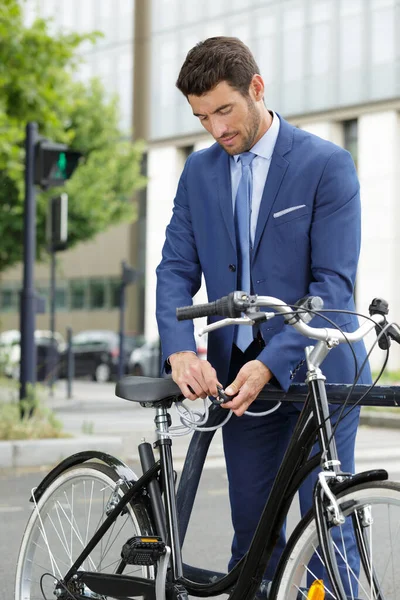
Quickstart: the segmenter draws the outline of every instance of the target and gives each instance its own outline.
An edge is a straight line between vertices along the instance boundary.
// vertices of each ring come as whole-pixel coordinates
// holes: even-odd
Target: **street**
[[[224,468],[217,466],[213,468],[206,468],[203,474],[183,551],[184,562],[210,569],[225,571],[228,558],[232,531],[230,521],[230,514],[227,493],[227,481]],[[18,472],[4,471],[0,474],[0,488],[2,492],[0,503],[0,578],[3,584],[0,591],[0,600],[10,600],[13,596],[14,579],[16,560],[22,534],[32,507],[29,502],[30,490],[38,484],[45,474],[47,470],[37,469],[35,470],[22,470]],[[372,467],[385,466],[389,471],[390,479],[400,480],[400,457],[394,452],[392,459],[383,464],[379,462],[379,454],[384,446],[392,447],[394,451],[398,448],[399,432],[392,430],[385,430],[360,428],[358,451],[358,470],[365,470]],[[290,531],[298,513],[297,508],[293,507],[289,519],[288,530]],[[370,457],[375,454],[375,459],[365,459],[367,447]]]

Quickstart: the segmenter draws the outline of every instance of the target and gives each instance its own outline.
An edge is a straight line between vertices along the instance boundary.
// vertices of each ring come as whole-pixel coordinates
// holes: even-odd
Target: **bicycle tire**
[[[376,599],[395,600],[396,588],[400,589],[400,572],[396,572],[396,564],[399,564],[400,554],[400,483],[387,481],[385,482],[370,482],[352,487],[337,495],[342,510],[347,520],[351,519],[354,530],[362,530],[363,538],[368,542],[364,548],[367,552],[373,567],[366,576],[361,560],[359,577],[355,577],[354,570],[348,570],[344,561],[342,581],[345,580],[347,597],[359,600]],[[307,597],[310,581],[306,582],[306,576],[309,572],[309,562],[312,556],[318,561],[314,551],[318,549],[316,523],[311,510],[300,522],[291,535],[280,560],[271,590],[271,598],[278,600],[296,600]],[[374,521],[369,525],[361,525],[361,517],[369,508]],[[332,597],[329,592],[329,585],[324,579],[325,597]],[[375,535],[379,537],[378,548],[371,548]],[[392,515],[394,519],[395,527],[391,528],[391,522],[386,523]],[[310,579],[319,579],[313,569]],[[342,546],[341,555],[347,557]],[[383,595],[378,595],[378,585]],[[372,544],[370,548],[368,538]]]
[[[63,577],[106,517],[107,502],[111,499],[119,477],[113,469],[100,463],[83,463],[67,470],[58,476],[44,492],[28,521],[22,540],[17,563],[15,586],[15,600],[30,600],[43,597],[40,587],[44,588],[44,597],[49,599],[54,597],[55,580]],[[119,516],[86,560],[82,566],[83,570],[110,573],[114,573],[119,564],[122,545],[133,535],[155,535],[151,519],[143,500],[135,499],[128,504],[126,513]],[[127,565],[124,574],[128,575],[137,574],[142,577],[154,578],[155,574],[154,567],[141,567],[134,565]],[[125,483],[117,490],[120,498],[128,490]],[[46,572],[53,576],[46,576]]]

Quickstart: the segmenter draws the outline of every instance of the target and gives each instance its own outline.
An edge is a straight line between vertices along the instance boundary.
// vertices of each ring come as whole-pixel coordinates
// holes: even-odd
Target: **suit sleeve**
[[[309,295],[320,296],[324,302],[324,309],[349,308],[352,304],[354,285],[360,248],[361,224],[359,185],[353,161],[350,154],[339,148],[329,158],[322,173],[317,189],[310,235],[311,251],[311,277],[308,291]],[[282,388],[287,391],[291,383],[290,374],[304,357],[304,347],[313,343],[288,325],[285,325],[281,331],[271,339],[258,357],[272,372]],[[312,327],[325,327],[330,325],[320,317],[315,317],[311,323]],[[335,320],[329,312],[327,316]],[[340,317],[335,321],[340,325]]]
[[[187,161],[179,182],[174,203],[172,218],[166,230],[166,238],[162,252],[162,259],[157,269],[156,314],[162,348],[162,365],[172,353],[183,351],[196,351],[193,322],[189,321],[178,322],[176,318],[176,308],[192,304],[192,299],[199,289],[201,284],[201,269],[195,242],[188,199],[188,195],[186,183],[187,172],[191,157]]]

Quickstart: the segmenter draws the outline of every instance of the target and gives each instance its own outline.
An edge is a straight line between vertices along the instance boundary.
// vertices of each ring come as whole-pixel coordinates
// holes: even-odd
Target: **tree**
[[[21,261],[22,249],[24,182],[24,146],[25,126],[28,121],[37,121],[40,135],[64,144],[85,154],[83,161],[63,188],[69,195],[69,247],[92,238],[113,224],[135,218],[135,205],[132,199],[133,191],[145,185],[140,170],[142,146],[124,139],[118,125],[118,107],[116,98],[108,98],[100,82],[94,79],[85,85],[73,79],[79,63],[78,48],[84,42],[95,43],[100,34],[50,34],[48,21],[37,19],[29,28],[24,25],[19,0],[2,0],[0,6],[0,272]],[[48,197],[58,193],[54,188],[49,192],[39,192],[37,199],[37,259],[42,258],[46,248],[45,231]]]

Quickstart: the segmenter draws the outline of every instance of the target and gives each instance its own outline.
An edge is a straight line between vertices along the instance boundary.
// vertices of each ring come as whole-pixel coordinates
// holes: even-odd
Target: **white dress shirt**
[[[271,161],[271,159],[279,132],[280,124],[279,117],[274,113],[272,113],[273,118],[271,126],[261,138],[249,151],[256,155],[251,164],[253,177],[250,228],[251,243],[253,246],[258,216],[262,197]],[[242,167],[239,154],[231,157],[230,163],[232,195],[232,206],[234,211],[237,192],[241,175]]]

